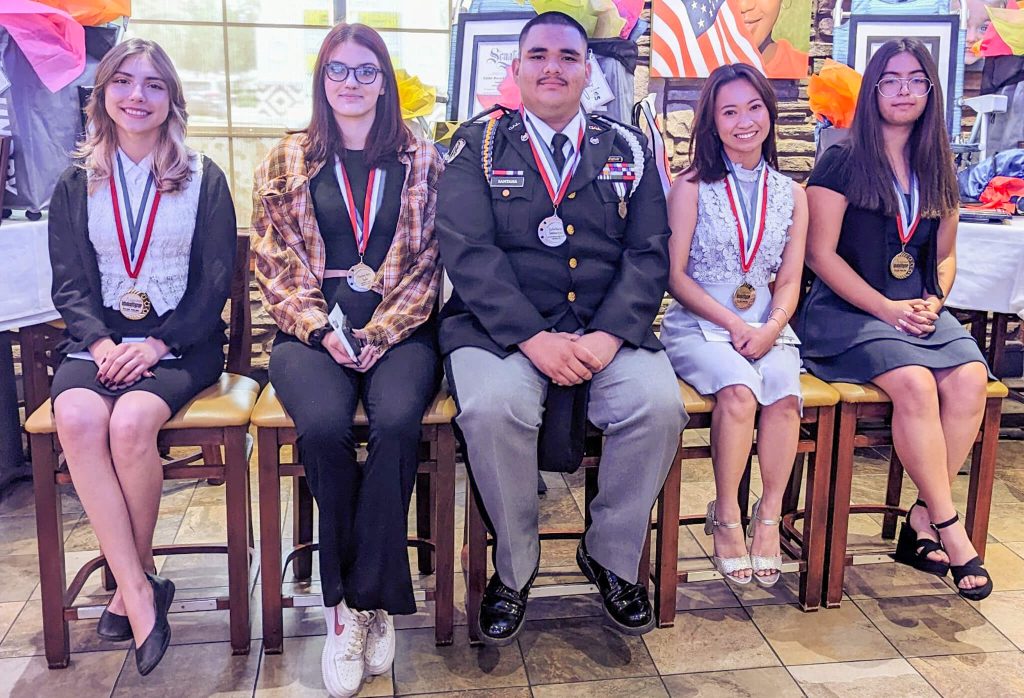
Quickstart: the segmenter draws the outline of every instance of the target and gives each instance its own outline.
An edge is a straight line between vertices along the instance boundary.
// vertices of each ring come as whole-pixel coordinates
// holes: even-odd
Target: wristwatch
[[[321,349],[324,338],[331,329],[330,324],[311,331],[308,338],[310,346]]]

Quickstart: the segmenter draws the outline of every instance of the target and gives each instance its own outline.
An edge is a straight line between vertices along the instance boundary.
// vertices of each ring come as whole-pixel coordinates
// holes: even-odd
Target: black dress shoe
[[[171,638],[171,629],[167,620],[167,615],[175,593],[175,586],[171,580],[147,573],[147,577],[153,589],[154,595],[154,605],[156,613],[156,621],[152,630],[141,646],[135,647],[135,658],[137,669],[141,675],[146,676],[158,665],[165,653]]]
[[[114,613],[105,608],[101,615],[96,628],[96,632],[99,637],[106,640],[115,642],[128,641],[132,639],[133,635],[129,620],[126,616]]]
[[[582,539],[577,550],[577,564],[590,582],[596,585],[603,599],[603,605],[606,616],[621,632],[632,635],[645,634],[655,627],[655,619],[645,586],[626,582],[592,558],[587,551]]]
[[[482,599],[479,620],[480,640],[488,645],[503,646],[513,643],[521,631],[525,618],[525,608],[530,589],[537,574],[536,567],[529,581],[523,589],[518,591],[503,584],[497,572],[491,577]]]

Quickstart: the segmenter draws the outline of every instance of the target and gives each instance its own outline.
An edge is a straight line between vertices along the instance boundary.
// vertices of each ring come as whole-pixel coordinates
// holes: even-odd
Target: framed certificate
[[[506,104],[502,99],[502,89],[508,90],[512,79],[511,72],[512,61],[518,57],[518,36],[523,26],[537,14],[529,12],[460,13],[454,39],[453,89],[451,93],[449,119],[460,122],[499,103],[514,109],[519,104]]]

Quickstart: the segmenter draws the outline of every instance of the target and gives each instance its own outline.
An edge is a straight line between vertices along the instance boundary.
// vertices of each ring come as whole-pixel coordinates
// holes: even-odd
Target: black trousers
[[[278,333],[270,360],[270,378],[282,402],[297,427],[298,445],[308,482],[319,509],[319,554],[322,592],[325,606],[335,606],[343,600],[352,608],[362,610],[382,609],[392,614],[412,614],[416,610],[407,551],[407,515],[416,478],[422,415],[436,392],[440,376],[438,352],[432,322],[389,350],[365,375],[337,364],[325,350],[309,347],[290,334]],[[357,463],[351,423],[358,402],[362,402],[369,418],[368,456],[363,467]]]

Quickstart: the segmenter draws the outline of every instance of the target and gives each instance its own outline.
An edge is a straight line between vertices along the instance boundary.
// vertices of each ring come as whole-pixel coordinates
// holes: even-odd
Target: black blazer
[[[209,340],[218,333],[222,335],[226,326],[221,317],[225,302],[230,293],[237,232],[234,209],[224,172],[211,160],[203,155],[203,171],[195,229],[191,246],[188,278],[185,293],[178,305],[149,336],[162,340],[176,354],[184,353],[192,346]],[[89,239],[87,200],[87,172],[73,165],[62,174],[55,188],[49,208],[49,252],[53,274],[52,298],[66,325],[65,338],[58,350],[65,354],[85,350],[97,340],[108,336],[118,343],[122,337],[106,326],[102,303],[100,276],[94,248]]]
[[[662,348],[651,328],[667,285],[669,232],[665,199],[652,157],[647,153],[641,182],[629,201],[626,220],[619,216],[619,197],[610,181],[597,179],[607,162],[633,163],[633,154],[627,142],[603,119],[587,118],[581,160],[558,211],[565,225],[574,231],[559,248],[547,248],[537,237],[538,224],[554,210],[529,146],[521,137],[527,132],[519,112],[509,110],[497,121],[493,152],[493,169],[522,171],[521,187],[500,178],[486,179],[480,162],[485,123],[465,123],[453,137],[453,156],[439,182],[436,228],[443,263],[455,290],[441,312],[440,342],[443,354],[465,346],[479,347],[503,357],[516,350],[519,343],[544,330],[575,331],[605,331],[622,338],[627,345],[655,350]],[[646,140],[639,130],[632,131],[646,153]]]

